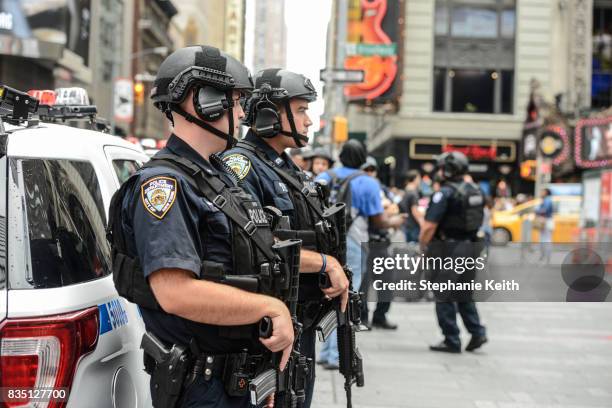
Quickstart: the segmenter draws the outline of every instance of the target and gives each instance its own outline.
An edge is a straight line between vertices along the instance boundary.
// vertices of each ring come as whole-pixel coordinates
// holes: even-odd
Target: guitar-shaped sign
[[[382,22],[387,12],[388,0],[359,0],[361,18],[353,18],[349,23],[349,39],[360,41],[355,46],[355,54],[345,58],[345,69],[359,69],[364,70],[365,74],[364,82],[345,87],[345,94],[349,100],[364,100],[371,101],[383,95],[393,84],[398,71],[397,56],[393,43],[383,29]],[[354,17],[357,10],[353,10]]]

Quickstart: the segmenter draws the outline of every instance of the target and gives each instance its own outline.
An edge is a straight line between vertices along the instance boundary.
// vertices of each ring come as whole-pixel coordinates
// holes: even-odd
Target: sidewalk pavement
[[[477,306],[488,331],[489,342],[480,351],[455,355],[428,351],[428,345],[441,339],[435,318],[434,303],[396,303],[392,304],[388,319],[400,325],[397,331],[376,330],[358,334],[357,340],[364,357],[366,387],[362,388],[353,387],[353,408],[560,408],[612,408],[612,303],[481,303]],[[318,365],[313,408],[346,407],[343,379],[337,371],[325,371]],[[467,345],[470,336],[463,331],[463,346]]]

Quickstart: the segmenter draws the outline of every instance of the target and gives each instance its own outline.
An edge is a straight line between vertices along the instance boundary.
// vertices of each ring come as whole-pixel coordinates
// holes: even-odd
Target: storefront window
[[[515,0],[436,0],[435,45],[435,59],[433,93],[433,111],[440,112],[485,113],[512,114],[514,101],[514,69],[516,4]]]

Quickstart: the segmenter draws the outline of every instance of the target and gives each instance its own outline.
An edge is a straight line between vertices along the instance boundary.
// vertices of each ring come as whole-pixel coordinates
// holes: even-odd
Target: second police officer
[[[266,69],[255,74],[255,90],[247,106],[247,123],[252,127],[245,137],[232,149],[224,153],[223,159],[242,181],[246,190],[258,198],[263,206],[273,205],[289,217],[291,229],[312,233],[318,216],[324,209],[324,202],[319,188],[305,173],[298,168],[284,151],[289,148],[305,147],[308,141],[307,131],[312,123],[307,112],[309,103],[315,101],[317,94],[310,80],[302,75],[283,69]],[[343,310],[348,300],[348,280],[341,266],[336,259],[324,253],[324,245],[312,234],[313,240],[303,236],[301,258],[301,271],[300,282],[300,312],[297,319],[304,325],[300,352],[314,360],[315,350],[315,337],[314,318],[318,312],[317,308],[323,294],[330,298],[341,296]],[[309,407],[312,400],[314,381],[314,365],[306,396],[304,407]],[[332,286],[327,289],[320,289],[318,272],[328,274]]]
[[[144,344],[147,370],[152,374],[151,389],[154,407],[249,407],[248,384],[250,372],[260,364],[259,356],[264,349],[284,353],[280,365],[284,367],[293,345],[294,333],[290,312],[280,299],[219,283],[231,275],[264,274],[278,259],[271,250],[274,240],[263,210],[255,200],[238,188],[232,174],[215,155],[233,145],[244,113],[239,102],[253,87],[252,79],[246,67],[237,60],[214,47],[193,46],[174,51],[160,66],[151,95],[153,102],[173,123],[174,131],[165,147],[123,185],[111,203],[109,233],[113,248],[114,280],[119,293],[140,306],[147,331],[158,340]],[[254,323],[271,318],[273,330],[270,338],[257,337]]]
[[[465,178],[468,172],[469,162],[466,156],[460,152],[446,152],[437,159],[437,171],[442,180],[440,191],[434,193],[426,212],[419,239],[421,249],[430,246],[427,252],[428,256],[434,256],[442,258],[451,257],[475,258],[480,255],[482,245],[478,242],[477,233],[482,224],[484,209],[484,197],[478,186]],[[475,304],[469,291],[457,291],[449,295],[436,292],[436,313],[439,325],[444,336],[444,340],[438,344],[429,347],[433,351],[461,353],[461,344],[456,317],[458,311],[465,326],[472,336],[471,340],[466,347],[466,351],[473,351],[487,342],[485,328],[481,323]],[[459,274],[455,271],[437,271],[437,275],[431,280],[468,282],[476,276],[473,268]]]

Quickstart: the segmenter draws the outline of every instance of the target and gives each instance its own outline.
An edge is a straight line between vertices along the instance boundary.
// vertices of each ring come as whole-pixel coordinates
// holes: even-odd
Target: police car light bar
[[[40,105],[38,109],[38,114],[41,121],[48,121],[78,119],[88,118],[93,120],[97,114],[97,107],[92,105],[84,106],[56,105],[52,106],[46,105]]]
[[[56,94],[54,90],[47,90],[33,89],[27,91],[28,95],[39,100],[39,105],[55,105],[56,99]]]
[[[26,93],[4,85],[0,85],[0,118],[5,121],[11,124],[18,125],[23,122],[28,120],[30,115],[36,112],[39,104],[38,100],[30,96]]]
[[[107,121],[97,116],[97,108],[93,105],[81,105],[77,106],[65,105],[56,105],[52,106],[46,105],[40,105],[37,111],[40,121],[53,123],[58,122],[63,122],[67,120],[73,120],[88,119],[91,125],[91,129],[105,133],[110,133],[110,128]]]

